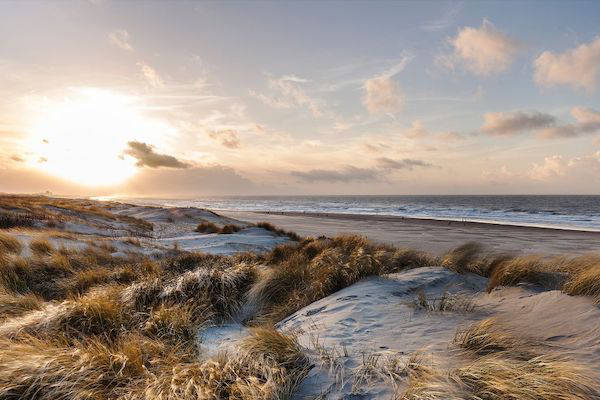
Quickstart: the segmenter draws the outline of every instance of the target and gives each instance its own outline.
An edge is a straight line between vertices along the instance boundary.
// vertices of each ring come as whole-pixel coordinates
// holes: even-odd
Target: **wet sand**
[[[321,213],[272,212],[223,211],[219,213],[230,217],[250,222],[267,221],[281,228],[294,231],[302,235],[311,236],[325,235],[332,236],[339,234],[355,233],[365,235],[374,241],[391,244],[395,246],[413,248],[436,254],[440,254],[450,249],[470,241],[480,242],[494,251],[503,252],[575,255],[590,252],[600,252],[600,232],[593,232],[485,223],[406,218],[393,216],[335,214]]]

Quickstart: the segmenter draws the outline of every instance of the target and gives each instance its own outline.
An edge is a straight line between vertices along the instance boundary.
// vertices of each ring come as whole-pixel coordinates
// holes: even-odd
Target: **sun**
[[[171,128],[163,123],[143,115],[140,99],[107,90],[91,88],[70,88],[66,94],[52,98],[42,98],[30,103],[31,125],[29,132],[29,146],[31,156],[28,161],[30,166],[57,177],[79,184],[92,187],[117,185],[132,177],[138,171],[133,158],[122,155],[129,141],[142,139],[155,144],[170,133]]]

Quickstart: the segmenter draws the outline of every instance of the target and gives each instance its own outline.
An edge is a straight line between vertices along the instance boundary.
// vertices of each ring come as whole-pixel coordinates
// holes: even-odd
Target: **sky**
[[[185,197],[215,195],[328,194],[600,194],[600,1],[475,2],[420,1],[322,2],[154,2],[101,0],[44,2],[0,1],[0,192],[50,192],[62,194]]]

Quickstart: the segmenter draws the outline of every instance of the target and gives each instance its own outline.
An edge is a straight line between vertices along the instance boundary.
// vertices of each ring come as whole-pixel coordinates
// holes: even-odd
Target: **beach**
[[[600,232],[486,223],[411,218],[391,216],[321,213],[224,211],[220,213],[229,217],[250,222],[267,221],[288,230],[294,231],[301,235],[312,236],[326,235],[333,236],[340,234],[355,233],[367,236],[371,240],[400,247],[411,248],[428,252],[438,255],[465,243],[474,241],[482,244],[495,252],[548,254],[568,254],[572,255],[600,251]]]

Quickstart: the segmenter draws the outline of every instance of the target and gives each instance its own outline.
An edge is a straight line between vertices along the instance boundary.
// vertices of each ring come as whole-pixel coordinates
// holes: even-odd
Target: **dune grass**
[[[220,227],[215,224],[211,222],[202,222],[196,227],[195,232],[203,233],[208,234],[214,233],[223,234],[230,234],[238,232],[243,228],[233,224],[227,224],[221,227]]]
[[[255,225],[258,227],[267,230],[276,234],[280,236],[286,236],[290,239],[294,241],[301,241],[302,237],[296,233],[292,231],[287,231],[276,227],[270,223],[268,222],[260,222]]]
[[[490,400],[497,399],[542,400],[570,400],[593,399],[600,397],[600,383],[594,376],[593,371],[571,359],[548,352],[544,344],[514,333],[505,325],[494,319],[488,319],[477,323],[456,335],[455,345],[463,351],[462,361],[457,361],[458,366],[443,367],[436,363],[422,359],[417,365],[410,366],[408,387],[401,393],[397,394],[396,398],[405,400],[472,399]]]
[[[54,251],[54,249],[47,239],[38,238],[33,240],[29,243],[29,247],[34,254],[36,255],[45,256],[43,255],[48,255]]]
[[[19,254],[22,249],[22,245],[20,241],[12,235],[0,232],[0,254]]]
[[[367,276],[389,273],[419,266],[435,265],[435,259],[418,252],[407,252],[387,246],[373,244],[363,237],[357,236],[342,236],[332,239],[305,239],[298,245],[279,245],[265,259],[272,267],[262,275],[260,280],[249,295],[258,303],[262,304],[263,308],[256,320],[262,322],[277,322],[297,310],[313,302],[352,284]]]

